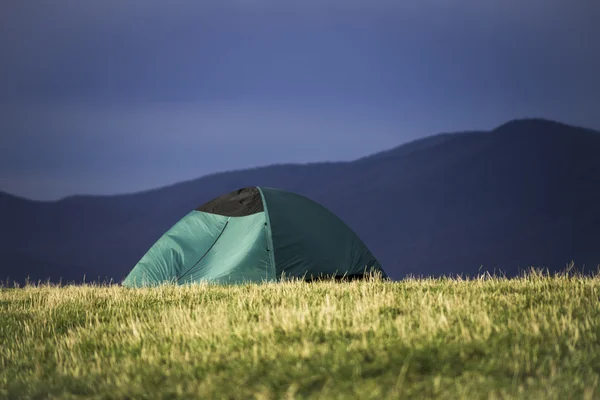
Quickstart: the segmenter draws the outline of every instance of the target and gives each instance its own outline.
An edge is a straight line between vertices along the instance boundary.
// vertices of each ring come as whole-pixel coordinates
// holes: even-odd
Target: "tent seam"
[[[274,254],[275,250],[273,242],[270,217],[267,203],[263,192],[261,188],[257,186],[262,199],[265,216],[265,223],[267,227],[267,244],[271,267],[271,271],[276,280],[279,280],[276,267]]]
[[[191,270],[201,262],[212,249],[214,246],[218,241],[227,227],[231,217],[228,217],[228,218],[223,228],[213,243],[197,262],[193,265],[179,277],[177,278],[177,282],[179,285],[181,279],[187,275]]]

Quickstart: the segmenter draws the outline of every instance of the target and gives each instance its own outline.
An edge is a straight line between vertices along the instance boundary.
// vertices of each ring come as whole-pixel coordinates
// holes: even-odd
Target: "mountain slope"
[[[341,217],[361,236],[393,278],[400,278],[408,274],[476,273],[481,268],[491,270],[498,268],[511,275],[531,265],[560,269],[572,260],[590,270],[600,263],[600,133],[545,120],[530,119],[512,121],[492,131],[437,135],[353,162],[300,165],[282,165],[216,174],[151,191],[119,196],[77,196],[54,202],[35,202],[0,193],[0,280],[7,276],[20,280],[27,276],[69,280],[102,276],[120,280],[163,232],[191,209],[212,198],[241,187],[254,185],[276,187],[300,193],[323,204]]]

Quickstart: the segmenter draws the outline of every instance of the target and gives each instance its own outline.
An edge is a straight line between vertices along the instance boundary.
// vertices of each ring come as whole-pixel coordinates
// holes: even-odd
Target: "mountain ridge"
[[[388,149],[365,155],[349,161],[322,161],[302,163],[276,163],[253,167],[212,172],[201,176],[164,185],[131,192],[108,194],[74,194],[51,200],[39,200],[17,195],[0,189],[0,199],[5,195],[16,199],[39,203],[53,203],[77,199],[123,197],[139,195],[171,188],[175,186],[193,183],[205,178],[216,177],[226,174],[267,169],[274,167],[322,166],[334,164],[349,164],[374,159],[397,155],[397,151],[411,150],[416,147],[418,151],[421,144],[432,145],[454,137],[462,135],[500,133],[508,128],[522,130],[532,124],[556,128],[570,128],[588,132],[600,132],[590,128],[568,124],[550,119],[534,117],[515,118],[490,130],[478,130],[443,132],[406,142]]]
[[[341,217],[363,239],[393,278],[400,278],[408,274],[475,273],[483,264],[485,269],[505,269],[512,275],[520,268],[545,265],[552,269],[563,268],[572,258],[579,264],[600,264],[595,244],[600,238],[596,228],[600,226],[600,164],[596,156],[600,150],[600,132],[542,119],[521,119],[502,124],[493,130],[438,134],[352,161],[299,164],[279,164],[234,171],[227,171],[140,192],[110,196],[73,196],[52,202],[41,202],[0,194],[0,217],[5,222],[0,228],[0,278],[9,275],[22,280],[26,271],[37,278],[57,278],[53,271],[60,265],[71,266],[61,273],[64,279],[80,279],[81,275],[117,278],[123,277],[157,238],[188,211],[213,198],[244,186],[269,186],[297,192],[323,204]],[[584,190],[588,196],[576,196]]]

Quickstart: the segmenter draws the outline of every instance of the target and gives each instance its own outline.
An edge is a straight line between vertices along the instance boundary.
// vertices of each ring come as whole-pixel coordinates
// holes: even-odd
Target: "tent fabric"
[[[251,188],[245,188],[235,191],[212,200],[197,208],[197,210],[205,212],[227,216],[245,216],[264,211],[263,202],[262,197],[258,188],[253,187]]]
[[[324,207],[300,195],[276,189],[252,187],[241,189],[212,200],[187,214],[162,236],[139,261],[121,284],[128,287],[153,286],[165,283],[186,284],[203,281],[225,284],[237,284],[247,282],[277,281],[284,277],[308,279],[326,276],[359,276],[366,272],[379,271],[385,277],[385,273],[376,259],[355,233],[340,219]]]
[[[308,278],[322,276],[358,275],[363,274],[366,267],[379,265],[376,259],[355,233],[341,220],[326,208],[302,196],[284,191],[267,188],[261,188],[269,211],[274,248],[274,255],[277,275],[300,277],[304,275]]]

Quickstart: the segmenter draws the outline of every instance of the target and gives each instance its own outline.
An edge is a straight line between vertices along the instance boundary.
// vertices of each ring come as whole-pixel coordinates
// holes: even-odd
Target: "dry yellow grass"
[[[290,398],[464,398],[525,398],[529,399],[600,398],[598,379],[600,371],[600,277],[545,276],[538,273],[517,279],[488,278],[472,280],[440,279],[414,279],[391,283],[382,281],[257,284],[238,286],[199,285],[136,289],[97,286],[33,287],[0,290],[0,398],[94,398],[101,399],[210,398],[269,399]]]

